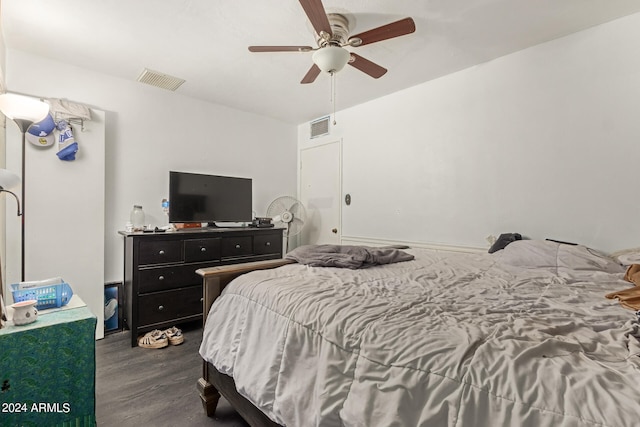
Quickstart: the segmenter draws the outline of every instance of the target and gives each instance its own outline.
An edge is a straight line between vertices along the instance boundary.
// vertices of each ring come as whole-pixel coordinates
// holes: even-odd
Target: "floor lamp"
[[[22,213],[20,207],[20,200],[16,194],[8,189],[17,186],[20,182],[20,178],[15,174],[5,169],[0,169],[0,193],[5,192],[12,195],[16,199],[17,207],[17,215],[21,217]],[[2,320],[6,320],[4,312],[5,309],[4,304],[4,287],[2,275],[1,259],[0,262],[0,329],[2,326]]]
[[[21,280],[25,281],[25,204],[25,190],[26,184],[25,165],[26,161],[25,154],[25,134],[29,126],[42,120],[46,117],[49,111],[49,105],[35,98],[11,93],[0,94],[0,111],[17,125],[21,133],[22,139],[21,177],[22,181],[21,191],[22,209],[21,234]]]

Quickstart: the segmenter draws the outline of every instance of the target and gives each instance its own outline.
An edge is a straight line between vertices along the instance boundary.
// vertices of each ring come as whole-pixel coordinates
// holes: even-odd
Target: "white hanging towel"
[[[47,100],[49,101],[50,109],[56,119],[63,119],[67,120],[72,119],[91,120],[91,113],[89,107],[83,104],[70,101],[63,99],[51,98]]]

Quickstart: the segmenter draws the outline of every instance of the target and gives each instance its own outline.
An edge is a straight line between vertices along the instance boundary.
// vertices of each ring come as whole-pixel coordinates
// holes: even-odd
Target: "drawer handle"
[[[205,247],[201,247],[200,251],[201,249],[201,252],[206,252],[206,248]]]
[[[158,277],[159,282],[160,281],[162,281],[166,278],[165,277],[161,275],[161,276]]]
[[[271,246],[271,243],[270,242],[266,242],[265,245],[267,246]]]
[[[160,311],[164,310],[164,306],[162,305],[161,304],[158,308],[159,312]]]
[[[165,254],[164,250],[160,250],[158,253],[160,254],[158,255],[164,255]]]
[[[235,246],[236,249],[240,249],[241,247],[241,245],[237,244]]]

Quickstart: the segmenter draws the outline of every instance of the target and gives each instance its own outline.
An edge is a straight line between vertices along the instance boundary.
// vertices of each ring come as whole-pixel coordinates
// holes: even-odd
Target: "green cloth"
[[[49,313],[41,312],[36,322],[21,326],[6,325],[0,331],[0,426],[95,426],[95,338],[96,318],[86,306]]]

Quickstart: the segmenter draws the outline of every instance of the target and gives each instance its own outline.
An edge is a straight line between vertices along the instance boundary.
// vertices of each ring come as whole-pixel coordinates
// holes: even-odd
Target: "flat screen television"
[[[252,180],[248,178],[242,178],[182,172],[170,171],[169,198],[169,223],[184,223],[195,222],[215,224],[217,222],[248,222],[252,220]]]

